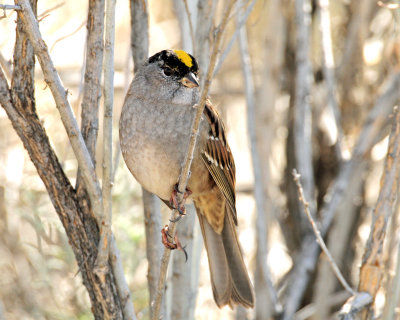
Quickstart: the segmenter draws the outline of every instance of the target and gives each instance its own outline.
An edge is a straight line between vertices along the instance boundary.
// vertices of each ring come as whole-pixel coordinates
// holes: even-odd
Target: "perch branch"
[[[208,92],[216,62],[217,57],[219,50],[223,32],[224,32],[229,16],[235,1],[231,0],[224,12],[221,23],[217,31],[211,56],[211,58],[206,77],[199,104],[195,105],[197,112],[192,124],[191,135],[187,153],[184,164],[182,169],[178,186],[178,191],[186,190],[186,187],[189,175],[199,128],[200,121],[202,116]],[[160,275],[156,298],[153,308],[154,307],[153,320],[158,320],[163,292],[164,290],[165,281],[171,250],[167,249],[164,249],[160,270]],[[173,210],[170,217],[169,232],[174,239],[176,225],[175,221],[179,214],[177,210]],[[183,192],[178,194],[178,202],[182,202]]]

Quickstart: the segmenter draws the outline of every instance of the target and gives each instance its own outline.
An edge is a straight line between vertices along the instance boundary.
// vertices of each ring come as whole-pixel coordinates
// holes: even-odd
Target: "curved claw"
[[[177,209],[180,215],[180,216],[173,220],[169,220],[172,222],[176,222],[180,220],[181,216],[185,215],[185,202],[188,197],[193,193],[188,189],[184,192],[179,191],[178,186],[178,184],[176,184],[173,189],[170,200],[170,204],[172,208]],[[183,194],[183,198],[181,203],[179,205],[176,196],[178,193]]]
[[[186,263],[188,259],[188,255],[185,249],[185,247],[182,247],[181,243],[178,238],[176,234],[174,238],[175,243],[169,240],[168,237],[171,238],[172,238],[168,231],[168,225],[164,225],[166,226],[161,230],[162,238],[162,242],[166,248],[172,250],[176,249],[181,250],[184,252],[185,258],[185,263]]]

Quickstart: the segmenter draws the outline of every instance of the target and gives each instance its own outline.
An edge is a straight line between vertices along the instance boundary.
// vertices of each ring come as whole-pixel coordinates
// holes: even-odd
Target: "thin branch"
[[[136,317],[129,287],[126,281],[124,271],[122,264],[122,260],[114,237],[111,232],[110,239],[110,261],[120,301],[122,305],[122,312],[124,320],[136,320]]]
[[[114,53],[115,31],[115,10],[116,0],[106,0],[106,12],[105,35],[104,58],[103,66],[104,70],[104,106],[103,129],[103,167],[102,186],[103,208],[103,215],[100,224],[100,237],[98,249],[98,253],[95,266],[97,273],[102,271],[103,276],[108,266],[108,260],[110,244],[112,211],[112,201],[111,197],[112,181],[112,129],[113,125],[114,73]]]
[[[209,66],[206,77],[206,79],[199,102],[195,107],[197,108],[197,112],[192,124],[191,135],[189,143],[188,150],[182,169],[178,186],[178,191],[186,190],[186,187],[189,176],[192,161],[201,118],[207,97],[208,92],[212,79],[213,72],[215,67],[217,57],[220,47],[220,43],[231,11],[235,2],[234,0],[231,0],[224,12],[221,23],[217,31]],[[153,320],[158,320],[166,276],[171,250],[165,248],[161,264],[157,295],[154,305],[154,309]],[[176,225],[175,221],[179,214],[177,210],[173,210],[170,217],[169,232],[174,239]],[[182,202],[183,192],[178,194],[178,203]]]
[[[329,189],[324,199],[324,203],[320,213],[322,218],[320,230],[322,237],[325,237],[333,221],[335,214],[345,195],[347,190],[352,187],[352,181],[354,181],[354,174],[360,174],[356,167],[360,166],[361,162],[365,161],[365,156],[377,141],[376,140],[379,134],[388,123],[388,118],[393,107],[397,102],[400,97],[400,72],[393,74],[365,120],[364,125],[357,142],[353,150],[352,158],[347,162],[343,164],[337,177]],[[319,246],[313,238],[308,237],[304,239],[289,279],[290,287],[287,296],[287,301],[285,307],[286,319],[290,319],[295,312],[303,296],[311,274],[310,270],[314,270],[319,256]],[[290,309],[287,307],[290,303]]]
[[[14,5],[0,4],[0,9],[5,11],[6,10],[22,10],[21,6],[19,5]],[[5,12],[4,13],[5,15]]]
[[[65,4],[65,1],[61,2],[57,4],[52,7],[49,8],[42,12],[43,13],[38,14],[38,18],[39,20],[45,16],[46,16],[51,12],[61,7]]]
[[[323,251],[326,255],[331,266],[332,270],[346,291],[348,291],[351,295],[355,295],[356,292],[352,289],[345,279],[344,277],[329,251],[323,239],[315,221],[312,216],[309,209],[309,204],[305,198],[304,192],[300,180],[300,174],[297,173],[296,169],[293,169],[293,172],[292,172],[295,183],[296,183],[299,195],[299,200],[302,204],[306,215],[311,225],[315,235],[318,243]]]
[[[266,259],[268,252],[268,233],[266,219],[264,196],[265,187],[263,182],[260,158],[257,146],[256,127],[255,102],[254,99],[255,93],[253,77],[250,61],[250,57],[248,48],[247,31],[246,26],[240,27],[239,38],[240,54],[242,66],[242,70],[245,84],[245,88],[247,107],[247,127],[250,144],[254,178],[254,194],[256,202],[257,216],[257,251],[258,259],[262,259],[261,267],[264,283],[262,284],[268,288],[269,296],[270,301],[264,301],[273,306],[273,314],[278,314],[282,311],[282,307],[279,302],[277,292],[273,284],[270,272],[266,263]],[[240,14],[238,19],[242,18]]]
[[[229,54],[238,36],[241,29],[245,24],[257,0],[253,0],[247,8],[244,14],[242,15],[237,24],[236,29],[230,40],[223,53],[222,53],[214,70],[213,77],[216,77],[225,60]]]
[[[192,44],[192,52],[194,52],[196,51],[195,40],[194,33],[194,29],[191,17],[190,11],[188,5],[187,0],[183,0],[184,6],[185,6],[185,10],[187,15],[188,24],[189,24],[190,33]]]
[[[343,290],[332,294],[325,298],[327,301],[327,305],[330,309],[331,308],[337,305],[344,303],[349,296],[349,293],[345,290]],[[315,315],[318,307],[315,302],[312,303],[307,305],[295,313],[295,315],[294,319],[297,320],[304,320],[309,319],[314,315]]]
[[[97,217],[102,216],[102,199],[100,187],[95,173],[94,166],[87,148],[80,131],[74,115],[67,97],[68,91],[64,89],[58,74],[50,57],[47,46],[42,38],[39,30],[38,23],[33,13],[28,0],[14,0],[22,8],[18,13],[25,26],[25,30],[40,64],[45,78],[46,83],[49,87],[52,93],[71,144],[75,155],[78,161],[87,190],[90,198],[93,211]]]
[[[294,139],[295,163],[302,175],[302,182],[306,196],[310,202],[310,209],[313,216],[315,215],[315,197],[314,195],[315,189],[312,156],[312,113],[310,99],[312,79],[311,61],[309,57],[310,41],[311,5],[311,0],[295,0],[296,42],[296,70],[295,85],[294,108]],[[309,233],[309,228],[307,220],[302,216],[300,216],[301,226],[304,234]]]
[[[49,51],[52,52],[56,44],[61,41],[69,37],[70,37],[75,34],[86,24],[86,20],[84,20],[77,28],[66,35],[63,36],[55,40],[51,47]]]
[[[393,112],[393,120],[392,129],[389,138],[389,145],[383,173],[381,179],[381,189],[373,212],[373,216],[370,233],[362,260],[362,265],[360,269],[359,292],[368,292],[374,300],[380,285],[383,275],[383,246],[386,234],[386,230],[389,219],[393,213],[393,205],[396,201],[400,164],[400,114],[396,106]],[[363,313],[363,319],[367,319],[370,311],[365,310]]]

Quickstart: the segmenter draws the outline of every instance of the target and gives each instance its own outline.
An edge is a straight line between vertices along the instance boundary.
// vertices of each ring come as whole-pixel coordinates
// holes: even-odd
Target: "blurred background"
[[[211,86],[210,95],[224,119],[237,170],[237,203],[240,240],[257,294],[257,309],[249,311],[217,308],[213,301],[206,254],[188,256],[199,263],[197,300],[191,316],[195,319],[269,319],[282,312],[290,319],[329,319],[335,316],[349,295],[338,283],[323,254],[315,253],[316,259],[308,265],[303,285],[294,281],[296,268],[307,263],[298,256],[304,255],[307,244],[316,242],[300,205],[291,173],[294,167],[305,177],[304,187],[314,215],[321,222],[333,196],[328,194],[343,170],[343,164],[354,159],[354,148],[361,139],[366,145],[361,156],[354,161],[348,179],[341,177],[345,184],[331,220],[323,234],[336,261],[353,289],[358,285],[361,260],[370,230],[372,210],[378,197],[383,164],[387,149],[391,109],[400,97],[398,82],[400,49],[398,4],[367,0],[305,1],[307,16],[299,16],[299,1],[260,0],[245,2],[235,7],[223,39],[221,64]],[[14,130],[4,110],[0,109],[0,319],[92,319],[90,302],[66,235],[42,182]],[[113,192],[113,228],[138,319],[149,319],[149,303],[143,210],[141,189],[120,158],[117,163]],[[68,93],[68,97],[79,122],[83,86],[86,37],[87,2],[39,0],[37,9],[42,35],[47,44],[55,66]],[[185,14],[185,0],[150,0],[148,4],[149,22],[149,55],[167,48],[182,48],[190,35]],[[118,154],[118,121],[125,93],[134,73],[130,41],[130,1],[117,1],[116,12],[114,95],[114,148]],[[77,173],[77,163],[52,97],[37,62],[35,90],[37,110],[66,174],[74,186]],[[389,221],[384,250],[384,279],[375,301],[377,313],[382,315],[395,271],[399,223],[397,214]],[[16,13],[8,11],[0,21],[0,63],[6,73],[12,69]],[[213,8],[212,25],[217,26],[223,13],[224,1],[199,1]],[[380,116],[383,120],[371,137],[364,137],[363,128]],[[253,113],[249,113],[249,82],[243,75],[250,70],[253,86]],[[102,160],[102,117],[96,152],[97,164]],[[306,52],[305,78],[301,77],[301,52]],[[301,39],[301,18],[309,22],[305,38]],[[162,207],[162,226],[169,218],[169,209]],[[187,1],[189,10],[196,10],[197,1]],[[303,116],[304,141],[297,119]],[[202,244],[196,226],[194,243]],[[241,16],[245,22],[241,33],[237,32]],[[249,133],[254,128],[255,137],[251,146]],[[258,189],[260,197],[257,204],[254,195]],[[101,178],[101,166],[97,165],[97,173]],[[257,168],[254,167],[254,155],[258,158]],[[376,116],[369,115],[376,106]],[[293,298],[294,291],[299,293],[297,300]],[[202,21],[193,21],[199,27]],[[168,303],[173,305],[173,295]]]

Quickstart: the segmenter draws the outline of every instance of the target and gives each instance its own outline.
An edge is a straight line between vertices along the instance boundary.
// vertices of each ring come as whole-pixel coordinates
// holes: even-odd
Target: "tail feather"
[[[254,299],[252,286],[245,266],[237,237],[232,215],[228,212],[225,213],[224,226],[221,234],[216,233],[198,208],[196,207],[205,245],[207,251],[214,299],[217,305],[221,307],[228,304],[232,306],[236,304],[240,304],[248,308],[254,306]]]

